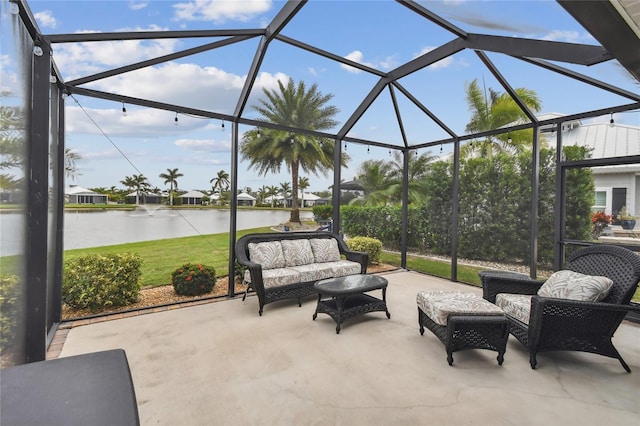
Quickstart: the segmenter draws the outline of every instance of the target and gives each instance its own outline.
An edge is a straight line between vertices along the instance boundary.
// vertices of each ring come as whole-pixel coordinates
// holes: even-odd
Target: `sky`
[[[231,171],[231,123],[127,105],[125,117],[120,103],[76,95],[66,98],[66,145],[82,158],[77,163],[78,175],[67,183],[89,188],[119,186],[126,176],[142,173],[154,187],[167,189],[159,174],[176,167],[183,176],[177,180],[180,190],[211,189],[210,181],[220,170]],[[391,0],[310,0],[284,29],[284,35],[363,64],[387,72],[454,38],[451,34]],[[28,3],[43,34],[90,32],[265,28],[285,3],[269,0],[117,1],[32,1]],[[254,38],[225,47],[87,84],[89,88],[232,115],[260,40]],[[468,32],[589,44],[599,44],[554,1],[448,1],[419,1],[421,5]],[[271,42],[243,115],[247,118],[259,118],[253,109],[263,97],[263,89],[275,90],[278,81],[294,80],[317,85],[320,92],[334,95],[328,104],[339,107],[337,132],[380,78],[278,41]],[[453,130],[461,135],[470,117],[464,90],[465,84],[477,78],[482,87],[505,91],[473,52],[464,51],[401,79],[400,83]],[[204,39],[126,41],[54,44],[52,56],[65,81],[216,41]],[[626,99],[499,54],[487,54],[512,86],[533,89],[542,100],[542,113],[571,113],[631,103]],[[388,91],[384,91],[347,135],[399,146],[403,142]],[[448,137],[446,133],[396,90],[407,140],[416,144]],[[590,67],[561,65],[636,93],[639,85],[614,60]],[[389,149],[347,143],[348,167],[341,172],[343,180],[353,180],[362,161],[390,158]],[[280,174],[261,176],[241,160],[238,187],[254,189],[290,181],[290,175],[284,164]],[[333,182],[333,175],[306,175],[311,184],[307,191],[325,191]],[[619,114],[615,121],[640,126],[638,114]],[[11,67],[3,60],[3,88],[10,80]],[[240,125],[240,134],[253,129]],[[432,147],[430,154],[439,155],[441,150]],[[451,146],[443,146],[443,155],[451,150]]]

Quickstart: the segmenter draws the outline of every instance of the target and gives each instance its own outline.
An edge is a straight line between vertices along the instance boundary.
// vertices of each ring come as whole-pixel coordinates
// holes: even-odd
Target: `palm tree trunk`
[[[299,168],[299,164],[298,160],[294,160],[291,165],[292,173],[292,208],[290,216],[290,222],[295,223],[301,223],[300,219],[298,201],[298,182]]]

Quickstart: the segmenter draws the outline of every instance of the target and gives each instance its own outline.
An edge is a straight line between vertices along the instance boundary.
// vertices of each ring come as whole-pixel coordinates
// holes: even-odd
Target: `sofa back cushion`
[[[266,270],[285,267],[285,260],[282,246],[280,241],[271,241],[273,242],[250,243],[248,244],[249,254],[249,258],[251,261],[262,265],[262,268]]]
[[[310,243],[308,239],[294,239],[292,240],[282,240],[281,243],[285,261],[285,267],[304,265],[314,263],[314,255]]]
[[[560,270],[551,275],[538,291],[538,295],[545,297],[560,298],[594,302],[598,302],[604,299],[608,294],[614,282],[609,277],[586,275],[568,270]]]
[[[341,260],[340,253],[337,241],[333,238],[326,239],[322,238],[315,238],[309,240],[312,248],[314,258],[316,263],[321,263],[339,261]]]

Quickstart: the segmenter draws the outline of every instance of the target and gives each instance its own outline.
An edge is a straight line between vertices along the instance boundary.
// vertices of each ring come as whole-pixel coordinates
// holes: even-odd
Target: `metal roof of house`
[[[585,146],[593,149],[592,154],[592,158],[604,158],[636,155],[640,155],[640,127],[616,124],[612,126],[606,123],[595,123],[593,124],[581,125],[563,133],[563,145],[574,145]]]

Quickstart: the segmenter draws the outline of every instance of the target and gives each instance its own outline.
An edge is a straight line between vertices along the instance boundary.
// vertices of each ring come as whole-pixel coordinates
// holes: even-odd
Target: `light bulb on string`
[[[259,127],[257,130],[257,138],[261,138],[261,131]]]
[[[512,143],[512,139],[510,135],[510,132],[508,132],[507,142],[510,144]]]
[[[224,132],[225,127],[224,120],[222,120],[221,123],[221,127]]]
[[[178,126],[178,114],[177,111],[174,119],[174,125],[177,126]]]
[[[347,149],[347,144],[345,141],[344,148],[345,152]]]
[[[440,153],[444,152],[443,151],[443,147],[441,143],[440,149]]]
[[[370,148],[368,144],[367,149],[367,154],[371,153],[370,152]]]
[[[613,112],[611,112],[611,116],[609,124],[609,126],[613,128],[615,126],[615,122],[613,116]]]
[[[294,135],[292,132],[290,135],[290,142],[292,145],[295,141],[294,139]]]
[[[122,116],[125,117],[127,116],[127,112],[124,102],[122,102]]]

